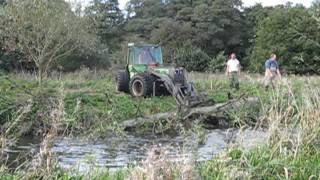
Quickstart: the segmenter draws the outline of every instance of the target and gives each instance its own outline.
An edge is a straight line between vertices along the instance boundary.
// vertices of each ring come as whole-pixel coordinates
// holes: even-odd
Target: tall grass
[[[140,166],[135,167],[130,174],[128,179],[135,180],[139,180],[143,179],[148,180],[155,180],[186,179],[197,179],[199,178],[198,174],[195,170],[194,163],[190,157],[186,157],[182,156],[178,159],[173,159],[168,155],[168,151],[163,147],[154,147],[148,151],[146,159],[142,162]]]
[[[269,136],[265,144],[252,150],[241,149],[241,147],[233,147],[227,152],[200,166],[201,175],[203,179],[316,179],[320,178],[320,123],[319,118],[320,112],[319,89],[315,87],[310,88],[310,85],[316,83],[313,81],[307,81],[304,87],[298,92],[294,90],[294,87],[290,79],[285,79],[280,87],[271,93],[268,105],[263,103],[263,111],[261,115],[260,124],[268,127],[267,130]]]
[[[0,101],[1,133],[0,137],[1,147],[1,155],[5,156],[4,149],[10,147],[13,143],[12,139],[17,139],[21,136],[34,133],[43,136],[40,151],[36,154],[28,170],[16,170],[12,174],[3,163],[0,170],[0,178],[4,177],[10,179],[28,178],[61,179],[81,178],[100,179],[123,179],[127,178],[136,179],[320,179],[320,120],[320,96],[320,77],[289,77],[282,79],[278,89],[266,91],[262,85],[263,78],[259,75],[243,74],[240,80],[240,91],[234,91],[229,89],[228,79],[223,75],[190,73],[189,77],[200,91],[204,91],[216,102],[224,102],[228,100],[227,93],[231,92],[236,97],[244,94],[248,96],[258,96],[261,100],[261,108],[255,114],[253,123],[248,121],[248,116],[252,115],[245,109],[241,112],[236,112],[227,115],[231,117],[238,126],[262,128],[268,132],[268,138],[265,143],[253,149],[242,149],[246,146],[232,145],[227,151],[207,162],[199,164],[185,159],[173,162],[163,149],[159,150],[155,149],[151,150],[147,159],[129,173],[125,170],[114,175],[107,172],[97,172],[88,176],[71,175],[59,169],[50,153],[50,149],[55,138],[60,135],[80,135],[90,137],[100,137],[109,133],[118,133],[117,125],[123,120],[137,116],[169,111],[175,108],[174,100],[170,97],[156,97],[137,100],[128,95],[116,92],[112,75],[101,72],[93,72],[85,70],[76,73],[63,75],[62,74],[52,75],[44,84],[44,92],[38,95],[37,82],[32,75],[9,75],[0,78]],[[197,134],[203,135],[195,125]]]

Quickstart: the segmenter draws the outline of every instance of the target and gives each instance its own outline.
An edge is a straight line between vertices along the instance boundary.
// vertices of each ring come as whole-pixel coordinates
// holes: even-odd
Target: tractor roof
[[[139,43],[128,43],[128,47],[159,47],[159,45],[153,44]]]

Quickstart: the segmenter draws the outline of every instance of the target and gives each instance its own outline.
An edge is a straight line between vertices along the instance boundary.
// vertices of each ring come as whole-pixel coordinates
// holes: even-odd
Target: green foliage
[[[242,178],[251,179],[264,179],[268,177],[267,179],[284,179],[288,178],[293,179],[308,179],[313,176],[316,180],[317,175],[318,177],[320,159],[320,155],[319,151],[315,151],[308,148],[304,149],[298,153],[297,158],[292,155],[276,154],[268,147],[262,147],[264,148],[259,148],[246,152],[242,153],[241,151],[233,150],[230,154],[225,157],[216,158],[208,162],[201,164],[199,168],[200,174],[203,179],[244,179]]]
[[[123,33],[122,28],[124,21],[123,15],[120,9],[119,10],[119,5],[118,0],[94,0],[90,6],[85,9],[85,16],[89,17],[93,23],[93,27],[96,33],[100,38],[101,43],[107,45],[111,52],[116,51],[121,47],[120,45],[121,37]]]
[[[75,50],[81,47],[85,47],[89,49],[95,47],[95,36],[88,32],[89,25],[87,23],[86,18],[81,17],[74,14],[67,3],[61,0],[55,1],[34,0],[19,1],[11,0],[4,8],[4,13],[1,18],[1,35],[4,40],[4,44],[7,51],[13,51],[17,50],[26,56],[27,59],[34,62],[38,70],[39,84],[41,84],[43,78],[46,74],[52,64],[63,57],[68,55]]]
[[[103,47],[97,47],[97,49],[91,51],[89,50],[85,52],[77,51],[74,52],[70,55],[64,58],[62,58],[52,65],[52,69],[65,72],[72,72],[83,69],[84,68],[88,68],[92,70],[105,70],[109,68],[110,68],[111,64],[110,54],[102,49],[101,48]]]
[[[250,61],[250,56],[255,46],[256,34],[257,29],[265,18],[267,18],[272,11],[274,7],[264,7],[260,4],[256,4],[256,5],[244,9],[244,15],[246,18],[246,29],[247,33],[245,38],[249,39],[248,40],[245,45],[246,49],[247,48],[245,53],[245,58],[242,59],[241,64],[246,70],[251,70],[253,69],[249,69]]]
[[[240,159],[243,153],[241,150],[237,149],[234,149],[230,151],[229,154],[229,156],[233,159],[231,160],[235,160]]]
[[[13,173],[6,169],[1,168],[0,171],[0,179],[7,180],[29,179],[45,179],[66,180],[81,180],[85,179],[102,180],[124,180],[128,177],[129,171],[129,170],[124,168],[116,171],[117,172],[109,172],[109,170],[94,170],[90,172],[91,173],[85,175],[81,175],[76,173],[73,174],[69,172],[65,172],[59,168],[55,168],[49,173],[45,171],[38,170],[33,172],[17,171]]]
[[[225,70],[226,62],[226,58],[227,60],[226,56],[225,56],[223,51],[222,51],[214,58],[212,58],[207,69],[210,72],[222,72]]]
[[[258,5],[241,10],[241,0],[217,0],[213,1],[197,0],[172,0],[168,1],[152,0],[131,0],[127,5],[127,18],[119,9],[117,0],[96,0],[82,12],[73,9],[63,0],[54,1],[34,0],[20,1],[16,0],[0,1],[0,69],[10,71],[18,69],[37,69],[41,74],[52,68],[64,71],[74,71],[85,66],[92,69],[107,68],[111,60],[117,65],[125,54],[121,45],[128,41],[146,41],[160,44],[164,47],[165,61],[169,62],[170,52],[174,52],[177,63],[190,71],[207,71],[214,72],[223,70],[227,54],[234,52],[238,54],[245,69],[257,72],[262,71],[265,60],[273,53],[278,54],[282,70],[291,73],[320,73],[320,30],[320,21],[319,0],[310,8],[289,5],[273,7],[265,7]],[[143,99],[134,99],[130,96],[116,92],[112,75],[90,71],[84,68],[83,71],[56,77],[54,73],[43,85],[43,92],[38,92],[36,79],[29,74],[19,75],[0,75],[0,127],[1,137],[16,138],[28,134],[44,134],[53,126],[60,126],[66,135],[73,134],[86,136],[101,137],[109,133],[119,133],[118,125],[125,119],[162,112],[172,111],[177,106],[171,97],[155,97]],[[277,120],[276,133],[272,134],[269,144],[252,150],[232,149],[225,154],[205,163],[200,163],[198,171],[202,179],[266,179],[317,179],[320,171],[319,134],[318,90],[314,92],[309,91],[320,85],[318,79],[293,77],[285,78],[281,89],[274,91],[265,91],[259,81],[244,74],[241,78],[239,91],[230,93],[236,98],[242,95],[259,96],[264,107],[244,108],[224,115],[229,117],[232,125],[252,125],[252,118],[261,120],[263,124]],[[197,89],[206,91],[210,99],[217,103],[227,102],[229,89],[228,81],[224,76],[210,75],[193,79]],[[58,169],[49,174],[37,174],[37,172],[10,172],[1,166],[0,171],[0,179],[40,178],[49,179],[84,179],[88,177],[71,175]],[[94,172],[89,179],[126,179],[129,173],[124,170],[113,174],[106,172]],[[206,139],[202,125],[198,124],[192,129],[202,142]],[[280,133],[286,128],[295,132],[301,130],[301,143],[289,134]],[[170,122],[160,123],[159,127],[166,129]],[[285,89],[289,84],[291,89]]]
[[[257,36],[254,49],[250,59],[251,59],[250,68],[255,71],[262,70],[265,60],[270,57],[270,53],[276,53],[279,57],[281,66],[285,71],[295,73],[319,73],[319,41],[320,35],[316,20],[312,16],[309,10],[300,6],[290,7],[292,6],[280,6],[273,9],[269,16],[263,20],[257,28]]]
[[[205,143],[206,139],[206,130],[201,123],[202,122],[195,122],[192,127],[191,131],[194,135],[195,133],[195,135],[197,139],[197,143],[201,145]]]
[[[172,49],[181,48],[184,42],[188,39],[193,45],[196,48],[202,49],[206,54],[216,56],[220,51],[233,52],[242,52],[244,48],[239,46],[244,42],[243,38],[245,33],[246,32],[238,29],[243,29],[244,22],[244,18],[238,8],[241,4],[241,2],[237,0],[231,0],[225,1],[219,0],[211,2],[199,0],[195,1],[181,1],[177,0],[173,1],[163,1],[153,0],[149,1],[137,0],[131,0],[128,5],[129,17],[126,29],[131,33],[139,34],[143,39],[164,45],[168,49]]]
[[[8,132],[5,137],[17,137],[25,134],[44,133],[51,127],[59,124],[66,135],[70,134],[96,138],[102,137],[108,133],[119,133],[118,125],[122,120],[144,115],[171,111],[177,106],[171,97],[154,97],[137,100],[128,95],[117,93],[114,89],[114,82],[110,74],[82,70],[84,71],[71,74],[66,74],[61,77],[53,77],[44,83],[44,90],[41,95],[37,90],[37,83],[35,79],[27,74],[22,75],[12,74],[0,76],[0,118],[1,132]],[[253,121],[246,123],[246,118],[251,117],[251,112],[260,112],[259,116],[254,118],[262,117],[267,120],[275,119],[281,123],[275,128],[285,128],[286,124],[293,129],[285,132],[295,132],[301,128],[301,143],[289,143],[297,141],[288,139],[283,135],[284,129],[276,129],[274,134],[271,134],[270,144],[253,150],[231,149],[223,156],[219,156],[210,161],[200,164],[198,168],[199,175],[204,179],[227,179],[231,177],[260,179],[266,176],[273,178],[286,178],[284,166],[287,170],[290,178],[295,179],[304,179],[319,172],[319,165],[320,158],[317,145],[319,144],[319,132],[318,110],[318,91],[313,92],[320,82],[318,77],[303,78],[294,76],[284,79],[284,82],[290,82],[290,90],[285,83],[278,91],[265,91],[259,81],[259,77],[243,75],[240,90],[231,94],[236,98],[243,94],[260,97],[264,106],[261,111],[245,109],[233,113],[231,117],[232,123],[250,125]],[[191,73],[189,77],[194,80],[197,89],[206,91],[211,99],[217,102],[224,102],[228,100],[226,95],[229,90],[226,76]],[[56,170],[50,174],[40,175],[35,172],[28,171],[28,177],[35,178],[40,176],[67,179],[87,178],[87,176],[70,175],[69,173]],[[111,178],[125,179],[129,172],[125,170],[115,174],[93,172],[90,179]],[[200,142],[206,139],[205,132],[200,123],[191,129],[198,137]],[[18,171],[13,174],[0,169],[0,176],[17,179],[21,176]],[[63,112],[57,124],[54,112]],[[268,121],[262,121],[263,126],[268,126]]]
[[[227,54],[233,52],[237,53],[243,65],[244,69],[259,72],[263,69],[263,65],[266,59],[273,53],[277,53],[281,61],[280,63],[283,70],[289,73],[318,73],[319,58],[318,54],[319,46],[319,17],[317,21],[316,5],[311,8],[305,8],[298,5],[294,7],[289,4],[284,6],[270,7],[264,7],[259,4],[240,11],[238,7],[241,6],[241,1],[233,0],[224,1],[220,0],[211,2],[198,0],[194,1],[162,1],[153,0],[149,1],[137,0],[131,0],[128,6],[128,19],[125,27],[129,34],[134,34],[139,36],[143,40],[161,44],[168,50],[176,49],[180,50],[184,48],[187,39],[190,43],[198,55],[199,51],[195,50],[198,48],[207,54],[211,57],[217,57],[222,55],[218,54],[223,51]],[[211,71],[215,70],[214,60],[210,61],[202,60]],[[186,56],[185,59],[180,59],[180,64],[190,64],[190,61]],[[203,71],[209,69],[195,66],[194,69]],[[165,59],[169,59],[169,53],[165,53]],[[221,65],[216,69],[222,69]]]
[[[171,57],[171,51],[179,52],[179,64],[186,66],[189,70],[202,71],[223,71],[222,51],[226,54],[236,53],[244,69],[256,72],[262,72],[264,61],[273,53],[278,54],[282,70],[289,73],[319,73],[319,31],[319,3],[315,1],[312,7],[293,6],[289,4],[273,7],[264,7],[260,4],[245,8],[241,10],[242,0],[220,0],[210,1],[198,0],[190,1],[172,0],[168,1],[150,0],[132,0],[126,5],[127,13],[123,13],[119,8],[118,0],[94,0],[82,13],[80,9],[72,11],[70,6],[62,0],[54,3],[47,3],[48,6],[58,6],[45,11],[46,6],[37,6],[36,11],[28,10],[28,1],[16,3],[12,0],[4,7],[9,7],[14,4],[18,13],[25,19],[21,21],[5,21],[10,13],[1,13],[0,30],[1,39],[0,43],[1,51],[7,51],[5,56],[0,54],[1,68],[11,71],[13,69],[24,69],[28,70],[39,69],[39,63],[30,63],[30,59],[35,59],[34,53],[30,56],[30,52],[43,49],[40,45],[49,29],[57,29],[56,33],[52,33],[52,39],[57,44],[66,38],[67,29],[74,32],[69,38],[76,41],[70,41],[63,46],[57,54],[65,57],[51,63],[51,54],[41,56],[43,66],[51,66],[55,69],[66,71],[73,71],[83,66],[91,68],[108,68],[111,64],[117,67],[123,64],[125,53],[123,45],[129,42],[148,42],[162,45],[164,49],[164,61],[169,64]],[[99,40],[92,44],[92,34],[96,34]],[[74,44],[81,45],[76,50],[68,52]],[[12,11],[12,18],[17,18],[18,14]],[[62,26],[56,26],[63,20],[66,24]],[[41,4],[42,0],[37,0],[35,4]],[[18,38],[19,43],[15,43],[14,38]],[[18,22],[13,28],[13,22]],[[50,44],[50,49],[55,49]],[[11,50],[15,53],[7,53]]]
[[[19,77],[12,75],[0,76],[0,110],[0,124],[3,129],[9,129],[9,127],[14,127],[7,135],[13,134],[17,136],[33,133],[46,132],[54,122],[52,112],[60,112],[64,115],[58,119],[67,134],[94,135],[103,136],[110,132],[117,132],[117,125],[124,120],[151,114],[170,111],[177,106],[171,97],[156,97],[143,100],[137,100],[126,94],[119,94],[115,91],[113,79],[109,75],[96,73],[84,70],[80,73],[78,72],[68,76],[63,76],[56,79],[48,79],[43,85],[43,92],[39,93],[35,77]]]
[[[9,52],[4,49],[1,49],[0,52],[0,70],[2,70],[8,72],[19,71],[23,71],[32,72],[36,70],[36,66],[34,62],[27,59],[25,55],[17,50]]]
[[[320,126],[318,119],[319,112],[317,108],[319,104],[318,97],[318,93],[319,89],[308,87],[312,84],[320,81],[311,82],[298,78],[289,85],[287,84],[278,89],[268,96],[269,100],[262,102],[263,106],[261,116],[269,120],[263,121],[263,126],[267,126],[268,138],[255,148],[249,149],[246,145],[246,143],[236,142],[235,148],[230,148],[227,152],[215,157],[211,161],[200,164],[199,168],[200,174],[203,179],[267,179],[296,179],[302,179],[319,178],[320,162],[319,144]],[[301,87],[301,81],[306,85]],[[245,138],[240,135],[240,138]]]
[[[202,71],[206,70],[208,64],[210,60],[210,57],[203,51],[200,48],[194,47],[189,43],[186,43],[183,47],[179,48],[176,53],[176,58],[175,56],[178,65],[183,67],[185,68],[189,71]]]

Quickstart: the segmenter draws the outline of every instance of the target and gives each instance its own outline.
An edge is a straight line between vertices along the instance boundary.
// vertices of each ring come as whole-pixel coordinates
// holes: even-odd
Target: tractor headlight
[[[182,68],[178,68],[176,69],[175,70],[175,74],[182,75],[184,74],[184,70]]]
[[[173,79],[175,83],[184,84],[185,82],[184,69],[182,68],[177,68],[174,70],[174,74]]]

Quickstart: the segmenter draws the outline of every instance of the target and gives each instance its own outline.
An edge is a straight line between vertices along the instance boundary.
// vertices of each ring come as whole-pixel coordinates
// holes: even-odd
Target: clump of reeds
[[[45,134],[43,139],[40,145],[40,147],[39,151],[34,157],[31,164],[31,168],[32,172],[34,172],[36,177],[48,177],[56,168],[56,164],[55,159],[51,151],[51,149],[53,145],[55,140],[59,134],[60,131],[63,126],[63,122],[65,117],[65,106],[64,102],[65,94],[64,89],[62,84],[59,90],[59,96],[58,96],[56,101],[52,104],[50,113],[49,114],[49,120],[50,128],[46,134]]]
[[[226,152],[201,166],[200,171],[202,178],[207,179],[262,179],[267,177],[273,179],[308,179],[313,178],[317,179],[320,177],[319,170],[320,156],[319,152],[320,136],[320,123],[319,119],[320,115],[320,89],[313,86],[309,86],[310,82],[306,80],[304,86],[299,88],[299,90],[295,89],[292,84],[294,79],[283,79],[279,87],[273,90],[270,89],[269,100],[264,102],[262,105],[261,115],[259,124],[264,127],[267,134],[266,140],[260,146],[250,150],[241,148],[247,146],[233,146]]]
[[[308,83],[300,92],[294,92],[290,83],[285,83],[282,87],[275,91],[274,95],[271,98],[271,104],[267,105],[266,111],[264,113],[265,121],[269,126],[268,130],[270,134],[269,144],[277,147],[282,148],[285,143],[286,147],[297,153],[300,147],[311,146],[320,142],[320,123],[319,119],[320,115],[320,90],[315,87],[308,87]]]
[[[142,179],[149,180],[159,180],[186,179],[197,179],[198,176],[195,170],[195,166],[190,157],[184,157],[177,159],[171,159],[166,148],[160,147],[154,147],[148,151],[146,159],[142,161],[141,165],[137,167],[133,170],[129,179],[134,180],[138,180]]]

